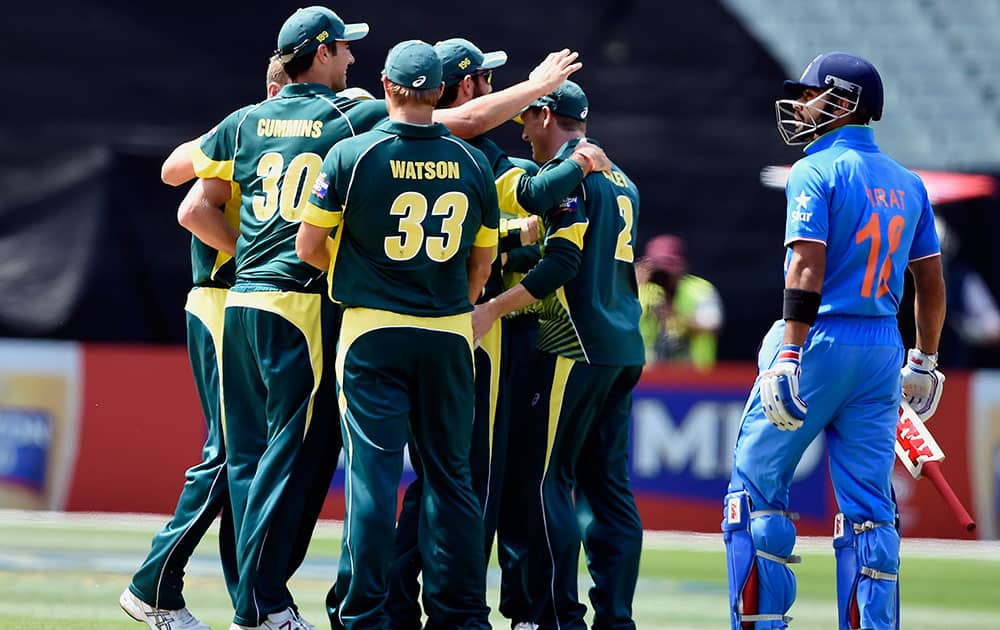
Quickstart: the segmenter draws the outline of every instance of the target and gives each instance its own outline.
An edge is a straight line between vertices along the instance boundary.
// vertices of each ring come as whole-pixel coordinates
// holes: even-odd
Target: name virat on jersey
[[[425,161],[389,160],[392,178],[397,179],[420,180],[451,179],[457,180],[461,178],[459,161]]]

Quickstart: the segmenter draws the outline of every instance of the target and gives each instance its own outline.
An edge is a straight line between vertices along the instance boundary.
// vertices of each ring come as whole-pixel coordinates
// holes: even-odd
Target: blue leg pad
[[[875,630],[896,630],[898,626],[898,592],[899,536],[892,523],[852,523],[838,513],[834,531],[834,546],[837,563],[838,619],[840,630],[853,630],[860,628]]]
[[[722,525],[726,545],[730,607],[731,629],[737,630],[751,626],[756,629],[785,628],[790,619],[786,615],[794,600],[796,589],[794,575],[786,564],[798,561],[792,554],[795,538],[795,527],[784,512],[770,510],[752,513],[747,492],[739,491],[726,495],[724,519]]]

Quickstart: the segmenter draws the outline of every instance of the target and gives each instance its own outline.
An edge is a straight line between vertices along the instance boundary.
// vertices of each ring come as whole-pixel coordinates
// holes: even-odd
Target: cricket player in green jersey
[[[222,359],[223,403],[228,451],[228,473],[235,528],[239,582],[236,590],[234,627],[305,628],[286,584],[291,569],[297,566],[324,500],[341,446],[332,359],[339,316],[337,307],[324,298],[324,277],[295,255],[294,239],[309,187],[319,171],[323,156],[336,142],[367,129],[384,117],[384,107],[373,101],[358,101],[336,96],[346,85],[346,71],[354,60],[348,44],[368,34],[367,24],[346,24],[329,9],[314,7],[300,10],[287,19],[278,35],[277,53],[292,81],[274,98],[234,112],[203,138],[193,160],[198,177],[225,180],[241,205],[240,235],[236,247],[236,277],[226,301]]]
[[[533,621],[543,628],[587,628],[576,588],[581,531],[574,498],[589,507],[589,522],[581,529],[594,586],[589,592],[594,609],[593,628],[634,628],[632,601],[638,574],[642,529],[629,482],[627,461],[632,390],[640,376],[644,358],[633,251],[640,198],[633,182],[614,164],[609,170],[589,175],[575,192],[551,208],[528,208],[543,213],[546,232],[543,258],[518,285],[475,309],[473,322],[476,338],[484,334],[498,317],[547,297],[541,317],[534,380],[537,389],[531,400],[535,421],[547,427],[546,440],[538,454],[541,462],[540,498],[519,507],[538,545],[528,557],[530,584],[526,591],[547,596]],[[524,125],[523,137],[531,143],[535,161],[544,162],[541,172],[557,167],[586,135],[587,99],[581,88],[569,80],[551,94],[533,103],[520,117]]]
[[[345,531],[332,622],[350,628],[391,628],[385,605],[394,534],[397,493],[407,441],[419,464],[423,485],[419,532],[420,555],[428,560],[423,573],[427,628],[489,628],[485,594],[485,558],[481,509],[471,485],[469,459],[474,409],[473,347],[470,312],[487,279],[497,243],[498,208],[492,172],[482,152],[451,136],[444,125],[432,124],[434,107],[442,92],[442,65],[432,46],[416,39],[396,44],[386,58],[382,81],[391,118],[370,132],[340,143],[327,155],[301,224],[296,248],[302,258],[330,274],[331,297],[344,305],[337,366],[347,466]],[[332,247],[326,237],[337,227]]]
[[[512,366],[508,365],[507,348],[510,341],[505,321],[494,325],[475,350],[476,408],[471,457],[472,484],[481,505],[485,528],[485,551],[489,558],[497,526],[508,439],[508,394],[506,384]],[[577,155],[563,169],[552,169],[542,177],[532,178],[537,169],[534,164],[518,166],[485,134],[468,140],[469,144],[481,150],[490,164],[500,202],[500,255],[495,260],[481,300],[492,298],[504,291],[501,258],[526,250],[523,257],[533,261],[538,259],[537,235],[538,218],[521,207],[519,196],[529,197],[538,205],[553,204],[576,188],[589,170],[591,162]],[[418,542],[418,528],[423,482],[420,476],[407,488],[398,522],[387,606],[393,627],[399,630],[422,628],[418,578],[422,563]],[[485,53],[469,40],[453,38],[435,43],[434,48],[442,62],[444,90],[436,111],[460,107],[473,100],[491,94],[493,72],[507,62],[506,52],[498,51]],[[417,454],[410,453],[416,471],[421,470]],[[603,153],[598,146],[590,146],[592,151]]]
[[[184,569],[190,556],[211,523],[221,512],[219,542],[224,579],[234,601],[238,579],[236,567],[235,540],[225,464],[226,454],[221,409],[219,374],[225,301],[228,289],[234,281],[234,255],[239,223],[239,197],[234,195],[222,210],[210,205],[203,190],[204,182],[197,180],[178,209],[178,221],[185,229],[202,234],[209,244],[192,235],[191,258],[194,285],[187,298],[187,346],[195,384],[207,425],[207,436],[202,451],[202,462],[186,471],[187,480],[179,498],[173,518],[154,537],[150,552],[119,599],[123,610],[135,619],[146,623],[155,630],[166,627],[172,630],[209,630],[207,626],[187,611],[182,593]],[[267,70],[267,96],[272,98],[289,80],[279,59],[272,57]]]

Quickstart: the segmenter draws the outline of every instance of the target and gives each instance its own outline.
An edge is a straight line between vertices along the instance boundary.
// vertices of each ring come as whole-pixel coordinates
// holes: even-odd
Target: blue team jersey
[[[826,267],[819,313],[864,316],[896,315],[903,289],[904,271],[909,262],[940,254],[933,214],[926,189],[920,178],[880,151],[875,143],[872,128],[851,125],[836,129],[820,137],[805,148],[806,155],[792,167],[786,186],[787,207],[785,245],[789,246],[797,241],[814,241],[826,244]],[[786,273],[791,254],[789,248],[785,263]]]

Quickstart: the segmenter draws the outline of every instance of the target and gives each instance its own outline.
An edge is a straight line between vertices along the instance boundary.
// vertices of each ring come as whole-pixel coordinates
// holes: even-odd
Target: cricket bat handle
[[[976,528],[976,523],[954,492],[941,471],[939,462],[935,461],[928,461],[923,463],[922,475],[928,477],[948,506],[949,506],[961,525],[968,532],[973,532]]]

